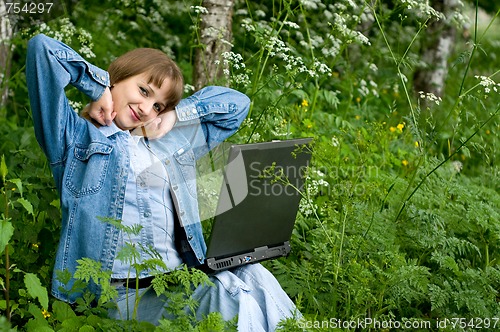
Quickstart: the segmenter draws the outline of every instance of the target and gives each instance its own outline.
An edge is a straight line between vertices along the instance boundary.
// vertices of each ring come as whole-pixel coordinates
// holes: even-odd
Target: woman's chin
[[[115,118],[115,122],[116,126],[122,130],[132,130],[136,128],[140,125],[140,123],[135,121],[120,121],[120,120]]]

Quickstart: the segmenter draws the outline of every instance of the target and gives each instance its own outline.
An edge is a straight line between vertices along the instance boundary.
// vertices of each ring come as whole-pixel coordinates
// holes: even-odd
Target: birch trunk
[[[201,15],[199,48],[196,49],[194,64],[193,80],[195,89],[198,90],[209,83],[212,83],[223,76],[223,70],[227,68],[222,58],[222,53],[231,50],[232,30],[232,16],[234,5],[234,0],[204,0],[201,6],[208,10]]]
[[[445,81],[448,71],[448,60],[450,55],[454,48],[457,31],[450,18],[459,5],[458,0],[434,0],[433,7],[444,14],[446,18],[431,23],[426,31],[427,36],[422,46],[422,60],[425,65],[417,70],[414,75],[414,90],[418,93],[419,91],[430,92],[439,97],[442,97],[445,85]]]
[[[8,86],[7,81],[10,74],[11,43],[12,33],[13,35],[13,30],[11,25],[7,14],[1,14],[2,13],[6,13],[6,7],[4,1],[0,1],[0,107],[6,105],[8,94]]]

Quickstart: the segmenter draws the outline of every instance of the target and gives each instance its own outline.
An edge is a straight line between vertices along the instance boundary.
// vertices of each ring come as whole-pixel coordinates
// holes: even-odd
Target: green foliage
[[[5,247],[8,243],[14,232],[14,228],[10,222],[6,220],[2,220],[0,224],[0,229],[1,233],[0,238],[0,254],[4,252]]]
[[[46,288],[42,286],[39,279],[35,274],[31,273],[26,273],[24,279],[25,284],[29,295],[34,298],[37,298],[42,308],[47,309],[48,307],[48,293]]]

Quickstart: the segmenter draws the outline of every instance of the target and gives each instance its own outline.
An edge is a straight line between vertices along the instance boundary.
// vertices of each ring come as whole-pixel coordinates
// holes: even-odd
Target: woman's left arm
[[[202,89],[191,96],[180,101],[175,110],[177,117],[176,127],[182,127],[183,132],[190,141],[198,159],[202,156],[236,132],[248,113],[250,104],[250,99],[245,94],[229,88],[216,86],[210,86]]]

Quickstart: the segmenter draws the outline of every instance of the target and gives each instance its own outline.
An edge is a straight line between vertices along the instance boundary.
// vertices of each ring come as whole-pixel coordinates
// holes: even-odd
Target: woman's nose
[[[144,117],[149,117],[154,113],[153,106],[154,108],[154,103],[153,101],[145,100],[139,106],[140,109]]]

